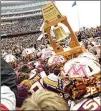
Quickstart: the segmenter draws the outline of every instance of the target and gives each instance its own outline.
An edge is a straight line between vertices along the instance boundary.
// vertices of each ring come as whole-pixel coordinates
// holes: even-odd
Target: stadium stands
[[[22,18],[15,20],[11,20],[5,23],[6,22],[2,22],[1,25],[1,34],[7,34],[20,32],[24,32],[37,31],[39,30],[41,25],[42,25],[43,21],[42,16],[38,16],[38,17]]]

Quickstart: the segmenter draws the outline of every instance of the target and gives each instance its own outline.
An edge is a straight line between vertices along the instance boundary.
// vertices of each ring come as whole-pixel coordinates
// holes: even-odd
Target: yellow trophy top
[[[53,2],[50,2],[50,3],[43,7],[42,10],[44,21],[44,22],[48,24],[48,23],[56,20],[57,19],[62,17],[62,15]]]

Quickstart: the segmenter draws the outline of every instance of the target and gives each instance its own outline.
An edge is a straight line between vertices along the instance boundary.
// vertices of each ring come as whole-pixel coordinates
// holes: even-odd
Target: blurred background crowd
[[[41,23],[42,25],[43,20],[44,19],[40,20],[39,21],[40,17],[33,17],[35,18],[29,17],[31,18],[26,18],[17,20],[13,20],[11,21],[7,24],[2,24],[1,27],[1,34],[3,34],[8,33],[6,34],[21,32],[36,31],[38,31],[40,28]]]
[[[22,51],[27,48],[31,48],[34,47],[37,51],[40,47],[41,49],[41,45],[44,46],[43,49],[48,42],[49,45],[49,41],[48,39],[44,37],[40,40],[37,40],[38,38],[41,34],[41,32],[37,32],[39,33],[29,34],[27,34],[15,36],[10,37],[6,38],[5,37],[1,39],[1,43],[2,51],[5,52],[9,53],[9,51],[13,53],[13,52],[16,53],[17,53],[15,49],[16,46],[17,48],[17,46],[21,48]],[[76,34],[79,41],[79,42],[83,43],[86,48],[87,49],[95,55],[99,57],[101,56],[98,53],[98,47],[100,47],[101,39],[100,40],[101,32],[101,27],[97,27],[95,28],[85,28],[81,31],[77,32],[74,33]],[[69,39],[68,41],[68,39],[69,35],[65,40],[62,41],[62,44],[65,49],[65,46],[70,44],[68,44]],[[38,29],[35,27],[41,27],[42,23],[42,20],[40,25],[40,22],[37,22],[38,25],[33,26],[33,29]],[[27,26],[29,30],[26,31],[32,30],[30,28],[30,27]],[[10,32],[11,31],[9,27],[8,32]],[[6,33],[5,29],[4,32],[5,33]],[[23,27],[20,28],[23,29]],[[2,27],[1,28],[3,31]],[[40,30],[39,28],[38,31]],[[27,23],[29,23],[28,21]]]
[[[43,19],[41,11],[41,7],[48,3],[43,1],[41,2],[43,3],[36,1],[33,6],[32,4],[28,5],[24,13],[22,13],[21,6],[19,9],[15,10],[16,14],[12,14],[14,10],[13,8],[11,12],[9,15],[10,7],[7,13],[7,7],[3,9],[5,9],[6,10],[2,12],[1,19],[1,46],[2,58],[11,66],[15,73],[17,78],[16,77],[17,86],[16,103],[15,107],[18,109],[22,107],[23,110],[25,110],[27,105],[28,109],[29,108],[28,110],[32,110],[31,108],[35,105],[36,108],[39,104],[39,110],[42,105],[40,106],[38,99],[40,100],[41,96],[42,96],[45,100],[44,95],[48,95],[45,101],[50,102],[49,104],[52,104],[52,109],[51,107],[50,110],[56,108],[54,109],[63,110],[68,110],[72,109],[72,105],[73,105],[77,103],[73,100],[79,100],[78,98],[82,99],[84,96],[86,91],[87,95],[88,94],[84,84],[82,84],[82,79],[77,81],[73,80],[73,81],[70,80],[70,88],[68,85],[68,90],[63,89],[64,87],[64,82],[65,84],[66,82],[65,87],[68,82],[67,78],[66,77],[66,81],[62,81],[63,78],[65,74],[64,72],[68,69],[70,61],[66,61],[64,57],[56,55],[53,48],[51,47],[49,39],[44,35],[42,30],[40,30],[40,26],[41,27],[43,23]],[[87,52],[76,59],[75,60],[78,62],[85,63],[87,66],[86,70],[88,75],[91,74],[91,75],[95,74],[95,75],[100,73],[99,68],[100,70],[101,59],[100,55],[101,55],[100,45],[101,41],[100,36],[101,38],[101,26],[96,26],[98,27],[92,27],[90,28],[84,27],[75,33],[80,44],[81,45],[85,46]],[[63,40],[59,42],[55,42],[58,43],[66,50],[70,50],[69,44],[71,35],[68,34],[66,38]],[[85,82],[85,84],[90,81],[89,85],[87,87],[91,85],[93,85],[97,87],[97,91],[99,92],[99,87],[95,85],[100,81],[99,74],[97,79],[94,75],[94,77],[89,78],[90,80]],[[43,93],[39,97],[38,92],[41,91],[47,91],[45,90],[51,91],[53,92],[49,92]],[[78,89],[75,89],[71,84],[74,85],[72,84],[78,85]],[[34,12],[32,11],[26,12],[26,10],[32,10],[34,6]],[[73,92],[69,92],[67,91],[71,89],[74,88]],[[45,106],[46,110],[49,110],[49,109],[47,109],[47,105],[45,103],[46,107]],[[36,91],[37,93],[35,96],[33,95]],[[58,96],[54,94],[57,92]],[[26,6],[26,4],[23,8],[23,10]],[[87,59],[87,62],[83,61]],[[6,78],[3,78],[2,76],[2,80]],[[69,95],[69,97],[67,93],[71,94]],[[36,100],[34,101],[32,103],[32,100]],[[54,100],[52,102],[49,100]],[[51,103],[54,102],[55,101],[55,104]],[[42,35],[41,39],[40,35]],[[66,65],[66,69],[64,68]],[[80,57],[83,56],[84,58]],[[72,62],[74,59],[71,60]],[[72,103],[68,102],[73,102],[73,104]],[[87,64],[90,63],[90,65]],[[85,59],[83,60],[80,59]],[[66,93],[67,95],[64,94]]]

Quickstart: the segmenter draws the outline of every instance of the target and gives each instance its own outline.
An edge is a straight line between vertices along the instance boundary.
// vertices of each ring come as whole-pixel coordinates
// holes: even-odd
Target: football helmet
[[[79,56],[77,57],[84,57],[88,58],[97,62],[99,62],[98,58],[93,54],[89,52],[85,52],[83,53]]]
[[[60,56],[53,56],[48,59],[48,66],[57,65],[65,63],[66,61],[64,57],[59,55]]]
[[[22,56],[25,61],[29,61],[33,59],[35,56],[34,51],[35,50],[31,48],[27,48],[23,50],[22,55]]]
[[[8,63],[14,68],[17,66],[17,59],[14,55],[10,54],[7,54],[4,58],[4,60]]]
[[[55,55],[55,52],[51,50],[44,50],[46,51],[42,51],[41,59],[44,60],[49,58]]]
[[[99,63],[93,60],[89,59],[85,57],[80,57],[78,58],[77,58],[70,60],[66,63],[65,62],[64,69],[65,74],[64,72],[64,74],[65,78],[64,76],[63,87],[64,97],[67,98],[74,100],[78,100],[79,101],[80,99],[89,97],[93,95],[94,94],[99,94],[100,91],[101,93],[101,83],[100,79],[101,81],[101,76],[100,67]]]

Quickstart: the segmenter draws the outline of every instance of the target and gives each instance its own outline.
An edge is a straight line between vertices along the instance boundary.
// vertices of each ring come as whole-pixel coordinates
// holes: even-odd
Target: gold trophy
[[[86,51],[86,50],[84,46],[80,46],[80,45],[76,36],[67,20],[67,17],[62,15],[57,8],[53,2],[51,2],[42,8],[42,12],[44,20],[44,26],[43,28],[44,30],[47,34],[48,38],[50,41],[51,46],[53,47],[54,51],[57,55],[62,55],[68,60],[69,60],[75,57],[80,56],[78,55]],[[63,24],[69,29],[71,36],[70,35],[71,39],[71,40],[69,45],[71,49],[68,51],[64,51],[63,47],[57,43],[53,40],[50,32],[53,25],[53,28],[54,26],[53,31],[55,35],[56,41],[58,42],[66,38],[67,37],[67,33],[64,31],[63,27],[58,25],[58,23],[62,23]]]

